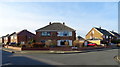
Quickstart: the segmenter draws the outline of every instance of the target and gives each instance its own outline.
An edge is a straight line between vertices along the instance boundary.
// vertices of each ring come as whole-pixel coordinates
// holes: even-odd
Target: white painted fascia
[[[108,31],[110,33],[114,36],[115,36],[112,32]]]
[[[102,35],[104,35],[102,33],[95,28],[94,29]]]

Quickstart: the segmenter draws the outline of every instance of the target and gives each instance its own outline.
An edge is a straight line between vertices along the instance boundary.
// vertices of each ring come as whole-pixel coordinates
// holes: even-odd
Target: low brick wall
[[[71,51],[72,50],[71,47],[56,47],[52,48],[22,48],[22,50],[53,50],[56,51],[54,50],[61,51]]]
[[[48,48],[23,48],[20,50],[51,50]]]
[[[21,51],[21,47],[17,47],[9,46],[5,46],[5,48],[8,48]]]
[[[104,46],[94,47],[84,47],[76,49],[72,49],[72,47],[60,47],[48,48],[50,47],[46,48],[45,47],[43,48],[23,48],[17,47],[7,46],[9,47],[5,46],[5,48],[8,48],[18,50],[44,50],[42,51],[46,50],[45,51],[51,50],[56,51],[67,51],[80,50],[84,50],[95,49],[106,48],[110,48],[112,46],[102,47]]]

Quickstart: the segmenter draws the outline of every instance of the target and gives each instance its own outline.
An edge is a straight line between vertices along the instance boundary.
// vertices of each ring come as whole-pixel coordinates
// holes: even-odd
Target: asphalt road
[[[2,53],[3,55],[2,56],[3,60],[2,58],[2,64],[5,65],[118,65],[118,63],[114,60],[114,56],[118,55],[118,49],[107,49],[109,50],[96,51],[92,50],[94,51],[91,50],[90,52],[81,53],[65,54],[49,54],[33,53],[11,53],[4,51]]]

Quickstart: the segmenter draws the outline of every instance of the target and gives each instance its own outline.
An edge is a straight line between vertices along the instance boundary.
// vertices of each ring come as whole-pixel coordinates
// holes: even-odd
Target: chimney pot
[[[49,26],[50,25],[53,23],[49,22]]]
[[[63,22],[63,25],[65,25],[65,22]]]

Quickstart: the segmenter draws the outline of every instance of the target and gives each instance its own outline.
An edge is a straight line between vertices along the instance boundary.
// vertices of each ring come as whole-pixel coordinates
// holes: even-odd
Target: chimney
[[[49,26],[50,25],[53,23],[49,22]]]
[[[99,28],[101,29],[101,25]]]
[[[65,22],[63,22],[63,25],[65,25]]]
[[[24,29],[24,31],[27,31],[27,29]]]

